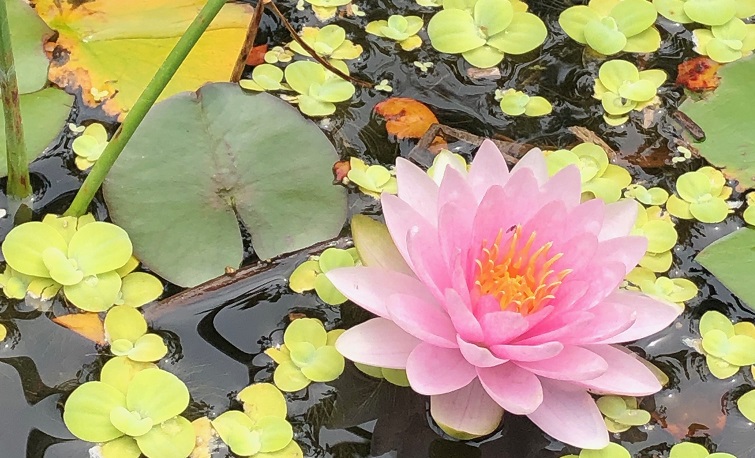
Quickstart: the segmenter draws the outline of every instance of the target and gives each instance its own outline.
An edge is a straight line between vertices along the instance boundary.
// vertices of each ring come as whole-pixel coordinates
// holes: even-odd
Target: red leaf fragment
[[[678,74],[676,83],[685,87],[693,91],[703,91],[712,90],[717,88],[720,80],[716,73],[720,64],[707,57],[700,56],[681,63],[678,67]]]
[[[268,49],[267,43],[262,45],[254,46],[249,53],[246,60],[246,64],[252,66],[261,65],[259,64],[265,63],[264,56]]]

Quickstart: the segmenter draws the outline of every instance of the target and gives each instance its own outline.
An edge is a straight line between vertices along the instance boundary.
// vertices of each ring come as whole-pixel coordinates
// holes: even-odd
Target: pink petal
[[[581,175],[577,166],[568,166],[558,172],[547,180],[540,190],[543,192],[543,202],[561,201],[567,209],[571,210],[575,208],[580,204],[582,184],[581,183]]]
[[[625,267],[626,274],[635,268],[640,260],[645,254],[647,248],[648,242],[647,238],[643,236],[623,236],[600,242],[594,256],[600,260],[621,262]]]
[[[508,179],[509,174],[508,167],[501,152],[492,141],[486,139],[477,151],[473,160],[469,171],[467,180],[471,187],[478,202],[482,200],[483,197],[490,187],[496,185],[503,186]]]
[[[532,413],[539,407],[543,400],[543,390],[539,379],[534,374],[511,363],[507,363],[494,367],[477,369],[479,379],[488,394],[505,410],[518,415],[523,415]]]
[[[573,273],[567,277],[566,281],[588,282],[588,290],[569,308],[572,310],[588,310],[596,305],[617,289],[623,280],[626,274],[624,264],[617,262],[603,262],[596,258],[590,264],[580,271]]]
[[[471,383],[459,390],[446,394],[432,396],[430,402],[430,414],[436,422],[449,428],[476,436],[482,436],[492,433],[499,425],[502,419],[504,410],[488,395],[479,381],[475,379]]]
[[[683,310],[679,305],[661,300],[636,291],[617,290],[605,298],[605,301],[623,305],[632,309],[635,313],[635,320],[631,327],[625,331],[596,343],[612,344],[633,341],[656,333],[664,329],[674,322]]]
[[[563,312],[559,311],[553,314],[531,329],[517,340],[516,344],[521,345],[539,345],[550,342],[559,341],[563,338],[567,339],[576,334],[584,334],[588,324],[593,319],[593,315],[588,312],[579,310],[575,311],[568,310]]]
[[[437,298],[442,300],[444,296],[443,292],[451,286],[450,271],[442,256],[438,243],[438,236],[436,228],[414,226],[407,236],[407,250],[413,270],[417,277]]]
[[[578,384],[594,392],[602,394],[613,394],[629,396],[644,396],[653,394],[661,390],[662,386],[651,370],[640,361],[638,356],[628,350],[608,345],[592,345],[585,347],[602,357],[608,364],[608,368],[604,374],[592,380],[578,382]]]
[[[394,294],[402,294],[414,296],[421,300],[434,304],[438,304],[427,287],[414,277],[376,267],[357,266],[353,267],[335,269],[326,273],[327,277],[342,294],[368,311],[384,318],[388,318],[387,299]]]
[[[563,344],[554,341],[533,345],[495,345],[490,347],[493,354],[502,359],[506,359],[514,361],[534,361],[545,360],[553,357],[563,350]]]
[[[505,363],[506,361],[493,355],[489,349],[464,341],[461,337],[457,336],[457,345],[464,358],[472,365],[476,367],[490,367],[499,365]]]
[[[397,248],[409,266],[413,268],[406,245],[408,234],[413,227],[434,228],[436,221],[428,221],[415,209],[406,202],[394,195],[383,193],[381,196],[381,200],[385,221],[392,238]]]
[[[590,261],[595,255],[599,245],[596,237],[590,233],[582,232],[554,247],[555,249],[551,253],[555,254],[554,251],[560,252],[564,255],[554,263],[552,269],[557,272],[568,269],[573,272],[569,276],[574,276],[589,265]]]
[[[539,408],[528,416],[535,424],[548,434],[558,440],[580,448],[591,449],[603,449],[609,444],[609,436],[602,416],[591,396],[585,391],[564,382],[540,379],[543,389],[543,401]]]
[[[420,394],[427,395],[435,395],[449,393],[463,388],[477,377],[474,366],[470,365],[458,349],[440,348],[424,342],[416,346],[409,356],[406,365],[407,377],[413,390]]]
[[[404,158],[396,158],[396,176],[398,184],[398,197],[420,213],[427,221],[431,222],[437,220],[436,205],[438,194],[438,187],[429,175],[421,169]]]
[[[539,208],[539,197],[540,193],[537,181],[531,171],[524,169],[509,179],[504,188],[497,186],[491,187],[482,199],[476,213],[473,225],[473,236],[471,248],[480,250],[484,242],[493,242],[501,230],[505,231],[516,224],[522,224],[531,218]]]
[[[530,362],[518,361],[513,361],[519,366],[540,376],[554,379],[571,381],[578,380],[591,380],[605,373],[608,368],[608,363],[596,353],[584,348],[576,346],[565,346],[562,351],[553,357],[548,359]]]
[[[524,333],[530,326],[530,322],[523,316],[520,313],[508,311],[501,311],[500,310],[484,314],[479,321],[482,327],[485,338],[485,345],[505,344]]]
[[[414,296],[397,294],[391,296],[387,302],[387,309],[391,320],[408,333],[419,339],[440,347],[457,348],[456,331],[448,315],[435,304],[429,303]]]
[[[446,299],[445,303],[446,309],[451,319],[458,334],[465,340],[469,342],[482,342],[484,338],[484,334],[482,328],[477,319],[473,314],[468,305],[467,306],[455,290],[450,289],[446,291]]]
[[[600,232],[603,226],[605,207],[606,205],[602,199],[591,199],[579,205],[570,212],[564,225],[565,230],[573,229],[582,232],[587,232],[597,236]]]
[[[438,233],[443,235],[439,239],[440,250],[446,265],[456,267],[459,263],[463,273],[466,269],[467,261],[472,233],[472,226],[474,219],[474,209],[477,207],[465,207],[453,203],[449,203],[440,208],[438,220]],[[463,283],[466,290],[466,279]]]
[[[593,317],[585,324],[582,329],[560,337],[559,340],[566,344],[592,344],[597,342],[601,342],[629,329],[634,323],[636,319],[636,314],[632,308],[621,304],[604,301],[588,311],[583,312]]]
[[[470,222],[474,214],[477,203],[471,188],[468,183],[465,176],[459,171],[449,167],[445,172],[439,188],[438,197],[436,204],[438,211],[446,205],[451,204],[457,205],[463,208],[468,209]]]
[[[351,328],[344,332],[336,341],[336,349],[346,358],[359,363],[386,368],[405,369],[410,354],[421,342],[407,333],[391,321],[381,318],[374,318]]]
[[[533,148],[522,157],[512,169],[511,172],[512,177],[519,172],[525,170],[530,170],[534,175],[540,185],[543,185],[548,179],[547,165],[546,164],[545,158],[542,152],[539,148]]]
[[[631,199],[625,199],[617,202],[606,205],[602,228],[598,238],[601,241],[629,235],[633,227],[637,217],[638,209],[638,203]]]
[[[532,233],[536,234],[536,238],[533,244],[534,251],[549,242],[554,242],[554,248],[550,252],[551,256],[555,254],[557,250],[564,251],[564,247],[557,243],[562,239],[564,230],[562,225],[567,215],[567,210],[565,205],[561,200],[557,199],[546,203],[541,202],[542,206],[537,211],[523,226],[522,231],[522,241],[520,245],[524,245]],[[585,235],[580,231],[579,235]]]

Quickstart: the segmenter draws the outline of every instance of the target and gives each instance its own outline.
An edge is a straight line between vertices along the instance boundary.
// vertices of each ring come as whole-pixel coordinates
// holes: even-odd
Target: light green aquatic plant
[[[282,46],[275,46],[264,54],[264,61],[269,64],[282,63],[288,63],[293,59],[294,53],[288,49],[287,49]]]
[[[566,455],[561,458],[632,458],[629,452],[622,446],[616,443],[610,443],[607,447],[597,450],[585,449],[581,451],[579,455]]]
[[[427,174],[432,178],[434,182],[440,186],[441,183],[446,170],[449,167],[465,174],[467,173],[469,166],[464,158],[459,154],[453,153],[447,149],[442,149],[439,153],[434,156],[432,165],[427,170]]]
[[[337,13],[338,7],[348,5],[352,0],[302,0],[311,5],[316,17],[321,21],[325,21],[334,17]]]
[[[600,146],[590,143],[582,143],[569,150],[563,149],[549,152],[545,152],[549,175],[553,175],[562,169],[570,165],[576,165],[580,171],[583,192],[582,199],[601,198],[607,203],[617,202],[621,197],[621,191],[631,183],[631,176],[625,168],[610,163],[606,153]]]
[[[692,281],[682,278],[670,278],[661,276],[651,281],[643,281],[638,284],[640,290],[646,294],[662,298],[667,301],[677,303],[683,306],[684,302],[696,297],[699,291],[697,287]]]
[[[656,8],[658,13],[670,20],[684,24],[696,22],[708,26],[716,26],[725,24],[735,17],[742,19],[755,15],[755,1],[751,0],[653,0],[653,4]]]
[[[342,27],[332,24],[322,28],[314,27],[304,27],[300,34],[302,40],[306,43],[319,55],[327,59],[334,59],[345,60],[354,59],[362,55],[363,49],[361,45],[356,45],[350,40],[346,39],[346,32]],[[301,55],[309,56],[309,54],[298,42],[294,41],[288,45],[291,50]]]
[[[243,79],[239,81],[239,85],[245,89],[259,92],[280,90],[285,88],[282,82],[284,75],[283,70],[271,64],[265,63],[256,66],[252,72],[252,79]]]
[[[410,385],[406,374],[406,370],[402,369],[391,369],[372,366],[354,362],[356,368],[364,373],[372,377],[385,380],[392,384],[403,387],[409,387]]]
[[[660,35],[654,24],[657,17],[656,9],[647,0],[591,0],[588,5],[580,5],[567,8],[559,17],[559,23],[565,32],[573,39],[581,44],[585,44],[599,53],[606,55],[611,55],[621,52],[649,53],[659,49],[661,41]]]
[[[644,108],[657,102],[657,90],[665,81],[667,76],[664,71],[655,69],[639,71],[635,65],[625,60],[612,60],[603,63],[600,68],[598,77],[595,81],[593,97],[600,100],[605,112],[604,119],[609,125],[617,126],[622,124],[628,120],[628,113],[633,110],[640,111]],[[641,0],[642,4],[648,2]]]
[[[342,102],[350,99],[355,93],[354,85],[328,70],[320,64],[312,61],[297,61],[288,65],[284,72],[286,81],[291,88],[298,93],[297,102],[300,109],[303,113],[312,116],[326,116],[335,112],[335,103]],[[333,61],[332,65],[348,75],[348,69],[342,61]]]
[[[286,420],[287,412],[287,405],[284,396],[274,385],[267,383],[256,383],[245,388],[238,394],[237,399],[243,403],[244,411],[226,411],[210,423],[223,441],[235,455],[246,457],[275,458],[300,458],[304,456],[301,449],[293,439],[293,429],[290,423]]]
[[[634,199],[645,205],[652,206],[659,206],[665,204],[669,197],[669,193],[665,189],[658,187],[653,187],[649,189],[639,184],[630,184],[624,192],[624,197]]]
[[[696,171],[684,173],[676,180],[676,193],[670,196],[666,205],[667,210],[674,216],[684,219],[694,219],[706,223],[717,223],[723,221],[731,211],[726,202],[732,192],[732,188],[726,186],[726,180],[722,173],[713,167],[705,166]]]
[[[338,305],[348,300],[333,285],[324,274],[333,269],[343,267],[352,267],[359,264],[359,258],[355,247],[346,250],[337,248],[328,248],[318,257],[306,261],[299,265],[292,273],[289,279],[289,288],[298,293],[314,290],[320,299],[330,305]]]
[[[715,453],[709,453],[706,448],[699,444],[688,442],[685,442],[674,445],[671,449],[669,456],[669,458],[738,458],[731,454],[719,452]]]
[[[638,203],[638,209],[637,218],[631,234],[645,237],[649,240],[646,254],[640,261],[640,265],[648,268],[654,272],[665,272],[670,266],[672,256],[671,251],[678,241],[678,234],[672,221],[669,214],[665,212],[658,206],[654,206],[646,208]]]
[[[737,406],[741,413],[751,422],[755,423],[755,390],[751,390],[739,397],[737,401]]]
[[[126,357],[136,362],[154,362],[159,360],[167,354],[168,350],[162,338],[158,334],[147,333],[147,322],[138,310],[126,305],[116,305],[109,310],[104,321],[104,327],[106,334],[106,338],[114,355]]]
[[[479,68],[486,68],[498,65],[506,54],[524,54],[535,49],[543,43],[547,35],[547,30],[543,21],[533,14],[523,11],[515,4],[508,0],[443,0],[443,10],[435,14],[428,23],[427,31],[433,47],[438,51],[451,54],[462,54],[463,58],[472,65]]]
[[[321,321],[311,318],[302,318],[293,320],[284,333],[284,344],[279,348],[269,348],[264,352],[278,364],[274,373],[274,383],[283,392],[294,392],[305,388],[312,382],[327,382],[332,381],[339,377],[343,372],[345,364],[343,356],[335,348],[335,342],[344,331],[338,330],[326,331]]]
[[[755,49],[755,24],[747,24],[737,17],[724,24],[711,27],[711,29],[697,29],[693,31],[695,42],[694,50],[699,54],[707,56],[720,63],[728,63],[750,55]]]
[[[87,170],[97,161],[108,143],[108,134],[103,125],[98,123],[93,123],[86,127],[81,135],[72,141],[72,149],[76,156],[75,161],[76,166],[81,170]]]
[[[194,448],[195,435],[192,423],[180,415],[189,404],[189,393],[184,383],[174,375],[150,365],[124,363],[124,359],[110,360],[103,368],[100,381],[87,382],[75,389],[65,403],[63,418],[68,429],[78,438],[90,442],[102,443],[103,456],[116,457],[138,457],[139,452],[150,458],[186,458]]]
[[[716,378],[723,379],[733,376],[742,367],[755,364],[755,325],[749,322],[741,322],[734,324],[726,316],[719,312],[711,310],[705,313],[700,320],[699,329],[702,339],[700,344],[701,350],[706,357],[706,362],[709,369]]]
[[[746,200],[747,206],[743,213],[743,218],[747,224],[751,226],[755,226],[755,192],[751,192],[746,195]]]
[[[377,199],[384,192],[395,194],[397,193],[397,183],[394,171],[390,170],[379,164],[368,165],[360,159],[353,157],[350,160],[350,169],[347,175],[348,179],[359,187],[360,191]]]
[[[651,421],[651,416],[649,412],[638,408],[638,402],[635,397],[627,396],[612,396],[603,396],[597,399],[596,403],[600,411],[603,415],[608,430],[613,433],[619,433],[627,431],[633,426],[641,426],[646,424]]]
[[[369,33],[377,36],[387,38],[398,42],[403,50],[410,51],[415,49],[421,46],[422,40],[417,34],[424,25],[422,18],[415,16],[410,16],[392,15],[386,20],[379,20],[368,23],[365,30]]]
[[[543,97],[537,96],[530,96],[521,91],[512,89],[506,90],[496,90],[495,98],[500,102],[499,106],[504,113],[511,116],[519,116],[523,114],[527,116],[534,117],[543,116],[551,113],[553,108],[550,102]]]

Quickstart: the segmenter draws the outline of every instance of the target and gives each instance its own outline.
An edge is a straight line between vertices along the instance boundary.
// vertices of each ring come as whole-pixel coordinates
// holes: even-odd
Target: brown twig
[[[338,76],[356,85],[367,88],[371,88],[374,86],[372,83],[355,78],[336,68],[325,59],[318,55],[316,51],[309,46],[299,35],[298,33],[277,7],[274,1],[270,0],[268,4],[276,15],[280,18],[286,28],[290,33],[293,39],[313,58],[319,63]]]
[[[233,84],[239,82],[247,61],[248,56],[252,49],[258,32],[264,6],[264,0],[258,0],[257,4],[254,9],[253,16],[250,22],[245,39],[233,69],[230,80]]]
[[[179,293],[157,302],[150,303],[141,308],[147,321],[153,321],[173,312],[204,300],[211,294],[216,294],[233,286],[240,290],[256,275],[273,269],[298,257],[308,257],[321,252],[330,247],[346,248],[352,244],[350,238],[343,237],[319,243],[295,252],[283,254],[270,260],[260,261],[237,270],[229,270],[224,274],[192,288],[187,289]]]

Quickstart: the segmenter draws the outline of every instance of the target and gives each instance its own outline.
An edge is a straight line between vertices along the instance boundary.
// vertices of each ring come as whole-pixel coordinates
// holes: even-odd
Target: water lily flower
[[[638,208],[632,200],[609,204],[597,199],[581,203],[581,184],[579,168],[570,165],[549,179],[545,158],[540,150],[531,150],[510,171],[494,142],[484,141],[466,174],[447,166],[440,186],[411,162],[397,159],[398,195],[383,194],[381,199],[387,227],[400,258],[388,250],[385,259],[364,261],[365,266],[331,270],[326,275],[347,298],[378,316],[346,331],[336,342],[337,349],[351,361],[384,368],[405,369],[412,390],[431,397],[431,414],[444,430],[458,437],[482,436],[496,430],[504,411],[527,416],[544,431],[559,440],[582,448],[601,449],[609,444],[605,422],[590,393],[642,396],[660,391],[660,381],[637,356],[613,344],[636,340],[664,329],[681,313],[681,307],[637,292],[617,289],[624,277],[645,253],[647,242],[644,237],[630,236]]]

